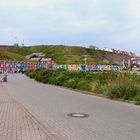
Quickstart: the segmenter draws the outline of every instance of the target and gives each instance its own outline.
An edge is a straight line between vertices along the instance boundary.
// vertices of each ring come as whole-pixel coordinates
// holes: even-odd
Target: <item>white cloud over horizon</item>
[[[94,44],[100,47],[116,48],[129,51],[134,51],[140,54],[140,50],[139,46],[140,44],[139,40],[140,32],[140,1],[138,0],[87,0],[85,1],[77,0],[18,0],[1,0],[0,9],[0,44],[12,44],[16,41],[20,43],[23,40],[25,40],[25,45],[40,44],[59,44],[76,45],[87,46],[91,44]]]

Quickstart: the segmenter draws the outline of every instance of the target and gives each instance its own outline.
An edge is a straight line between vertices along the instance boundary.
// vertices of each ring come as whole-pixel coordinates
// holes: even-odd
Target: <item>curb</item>
[[[115,101],[126,103],[131,104],[136,106],[140,106],[138,105],[136,105],[134,101],[131,101],[122,99],[118,99],[116,98],[112,99],[109,97],[101,94],[93,93],[95,92],[84,91],[76,89],[66,87],[62,86],[55,85],[46,83],[47,85],[51,85],[52,86],[61,88],[70,90],[78,92],[80,94],[86,94],[87,95],[100,97],[105,98],[110,100]],[[36,81],[36,80],[31,78],[26,75],[25,74],[26,77],[35,81],[39,83],[46,84],[38,81]]]

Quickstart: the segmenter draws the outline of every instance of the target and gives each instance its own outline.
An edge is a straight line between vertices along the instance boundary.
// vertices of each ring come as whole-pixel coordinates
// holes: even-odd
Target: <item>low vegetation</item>
[[[0,47],[0,60],[8,60],[21,61],[26,61],[24,62],[28,61],[30,61],[26,59],[25,56],[22,55],[18,53],[11,51],[9,50],[11,50],[10,47]]]
[[[63,70],[55,70],[57,71],[51,70],[42,69],[33,71],[28,71],[27,70],[26,75],[40,82],[61,86],[85,91],[89,91],[90,94],[95,93],[103,95],[108,97],[112,99],[119,99],[131,101],[134,101],[135,104],[140,104],[140,76],[127,73],[123,73],[107,72],[103,73],[83,72],[70,72]]]
[[[86,55],[88,56],[87,63],[90,64],[117,64],[123,61],[123,60],[127,60],[131,58],[130,57],[126,55],[117,54],[112,52],[108,52],[99,50],[96,50],[88,48],[77,46],[73,46],[55,45],[39,45],[41,46],[20,47],[21,46],[16,47],[12,46],[0,46],[0,59],[11,59],[9,60],[13,59],[19,61],[18,56],[17,58],[16,54],[20,56],[20,60],[23,62],[26,56],[27,55],[38,52],[40,52],[44,53],[47,57],[51,58],[58,64],[83,64],[85,63],[84,59],[84,55]],[[9,55],[8,55],[3,52],[13,53],[12,58],[11,57],[9,58]]]

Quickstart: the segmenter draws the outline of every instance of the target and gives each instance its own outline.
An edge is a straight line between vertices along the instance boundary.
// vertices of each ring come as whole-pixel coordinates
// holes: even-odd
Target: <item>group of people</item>
[[[2,72],[1,70],[0,75],[0,81],[5,82],[7,82],[7,71]]]

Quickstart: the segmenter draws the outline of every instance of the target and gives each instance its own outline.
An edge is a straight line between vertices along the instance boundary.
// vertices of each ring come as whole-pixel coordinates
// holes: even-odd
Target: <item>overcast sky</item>
[[[73,45],[88,46],[91,44],[95,45],[101,48],[105,47],[108,48],[112,48],[130,51],[140,54],[140,0],[0,0],[0,44],[13,44],[17,41],[20,45],[24,39],[25,45],[46,44],[56,44]]]

